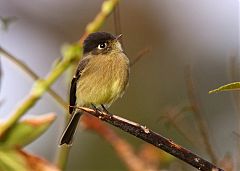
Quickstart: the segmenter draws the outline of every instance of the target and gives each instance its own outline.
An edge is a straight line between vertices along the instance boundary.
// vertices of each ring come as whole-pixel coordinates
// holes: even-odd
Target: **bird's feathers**
[[[84,58],[79,64],[74,77],[73,78],[71,82],[70,93],[70,100],[69,98],[70,104],[69,108],[69,112],[71,115],[74,109],[74,107],[76,103],[76,94],[77,82],[80,78],[81,77],[81,73],[89,61],[89,58]]]

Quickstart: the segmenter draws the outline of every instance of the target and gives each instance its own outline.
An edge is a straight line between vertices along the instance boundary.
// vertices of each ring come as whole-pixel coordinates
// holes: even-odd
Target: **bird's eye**
[[[101,43],[98,45],[98,49],[102,49],[106,48],[107,44],[108,43]]]

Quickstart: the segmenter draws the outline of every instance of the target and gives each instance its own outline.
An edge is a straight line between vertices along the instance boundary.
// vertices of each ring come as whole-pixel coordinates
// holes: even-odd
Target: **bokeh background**
[[[196,122],[191,111],[182,112],[176,123],[194,143],[193,145],[178,132],[171,124],[167,124],[163,116],[174,111],[178,111],[185,107],[190,105],[184,73],[186,66],[191,66],[191,72],[200,104],[201,114],[207,124],[211,142],[217,155],[221,159],[227,154],[236,155],[238,137],[233,132],[238,132],[239,112],[236,107],[236,101],[230,92],[209,95],[208,91],[226,83],[232,82],[231,74],[233,70],[232,64],[239,65],[239,0],[205,0],[199,1],[177,0],[152,0],[148,1],[140,0],[136,1],[121,1],[119,6],[120,12],[121,29],[125,51],[131,61],[138,52],[146,47],[151,47],[151,51],[131,68],[130,84],[124,97],[112,105],[110,111],[129,119],[143,124],[208,159],[210,159],[204,149],[199,131],[196,126]],[[14,16],[18,19],[11,23],[7,30],[0,29],[0,46],[10,52],[23,61],[42,77],[48,73],[56,59],[61,56],[61,47],[66,43],[77,41],[83,33],[86,25],[98,12],[103,1],[63,0],[38,1],[18,0],[0,0],[0,16]],[[110,145],[103,139],[93,132],[86,131],[80,127],[78,131],[69,157],[68,170],[127,170]],[[27,147],[28,151],[53,161],[58,148],[57,144],[64,127],[64,112],[47,93],[28,113],[25,117],[53,112],[57,113],[57,119],[48,131],[36,141]],[[8,118],[10,113],[31,89],[33,82],[15,66],[5,59],[1,57],[2,73],[1,88],[0,95],[1,99],[0,116],[1,120]],[[52,86],[65,100],[68,96],[69,80],[63,76]],[[143,141],[113,128],[137,150],[141,148]],[[100,30],[115,33],[113,15],[111,15]],[[192,170],[185,164],[180,162],[179,170]]]

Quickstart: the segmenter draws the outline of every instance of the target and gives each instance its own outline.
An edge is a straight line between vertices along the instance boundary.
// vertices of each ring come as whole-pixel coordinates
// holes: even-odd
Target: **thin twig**
[[[121,27],[120,11],[120,4],[118,4],[115,9],[113,13],[114,19],[114,23],[115,35],[119,35],[122,34]],[[124,50],[123,38],[121,38],[120,41],[122,45],[122,46]]]
[[[195,143],[191,140],[193,139],[188,137],[188,136],[182,128],[177,125],[176,121],[176,117],[178,117],[181,113],[182,110],[178,111],[171,111],[173,110],[169,111],[164,115],[161,118],[162,121],[162,118],[167,120],[165,121],[168,122],[181,136],[187,140],[187,142],[188,142],[193,146],[195,146]]]
[[[0,48],[0,54],[4,54],[2,56],[4,57],[13,63],[20,68],[20,69],[34,80],[36,81],[37,80],[40,78],[35,72],[22,61],[18,59],[11,54],[7,51],[1,47]],[[63,98],[56,93],[53,89],[50,88],[47,90],[49,93],[56,101],[57,102],[66,110],[68,106],[68,105]]]
[[[157,169],[150,166],[147,166],[146,163],[135,154],[133,149],[131,145],[123,139],[118,136],[114,130],[109,127],[98,119],[90,115],[84,115],[81,120],[82,120],[86,129],[92,130],[97,133],[113,146],[113,147],[118,155],[124,162],[130,171],[157,171]]]
[[[135,56],[137,57],[133,57],[135,58],[131,61],[130,66],[131,68],[134,64],[135,66],[135,62],[136,64],[143,56],[151,51],[151,48],[149,47],[147,47],[139,51],[137,55]]]
[[[196,94],[194,93],[196,92],[191,73],[191,70],[189,66],[185,68],[185,77],[187,85],[188,94],[190,102],[192,106],[192,108],[194,115],[196,118],[196,122],[202,136],[206,151],[209,155],[213,163],[217,163],[217,157],[210,142],[207,125],[200,111],[199,101]]]
[[[102,120],[131,134],[157,147],[187,163],[198,169],[202,171],[223,171],[223,169],[219,168],[213,164],[195,154],[188,150],[175,143],[171,140],[164,137],[156,133],[144,126],[113,114],[108,114],[104,112],[97,112],[94,110],[87,108],[81,107],[77,107],[80,109]]]
[[[118,4],[114,10],[113,14],[114,18],[114,22],[115,34],[118,35],[122,33],[121,28],[120,12],[120,4]]]
[[[238,138],[240,139],[240,134],[235,131],[231,132]]]
[[[89,34],[98,30],[99,30],[103,23],[106,19],[111,13],[115,8],[119,1],[120,0],[105,0],[102,5],[101,10],[96,16],[93,21],[88,24],[85,31],[83,35],[78,42],[79,42],[81,46],[83,42],[88,35]]]

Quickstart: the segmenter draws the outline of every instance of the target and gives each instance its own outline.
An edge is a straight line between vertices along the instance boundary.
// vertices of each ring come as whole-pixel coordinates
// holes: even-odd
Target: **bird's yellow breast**
[[[127,58],[124,53],[118,54],[120,53],[114,53],[109,55],[101,55],[96,57],[92,57],[82,73],[80,79],[77,84],[77,90],[76,94],[77,100],[77,105],[82,106],[87,106],[91,104],[99,105],[102,104],[110,104],[123,94],[128,82],[129,66],[129,62]]]

